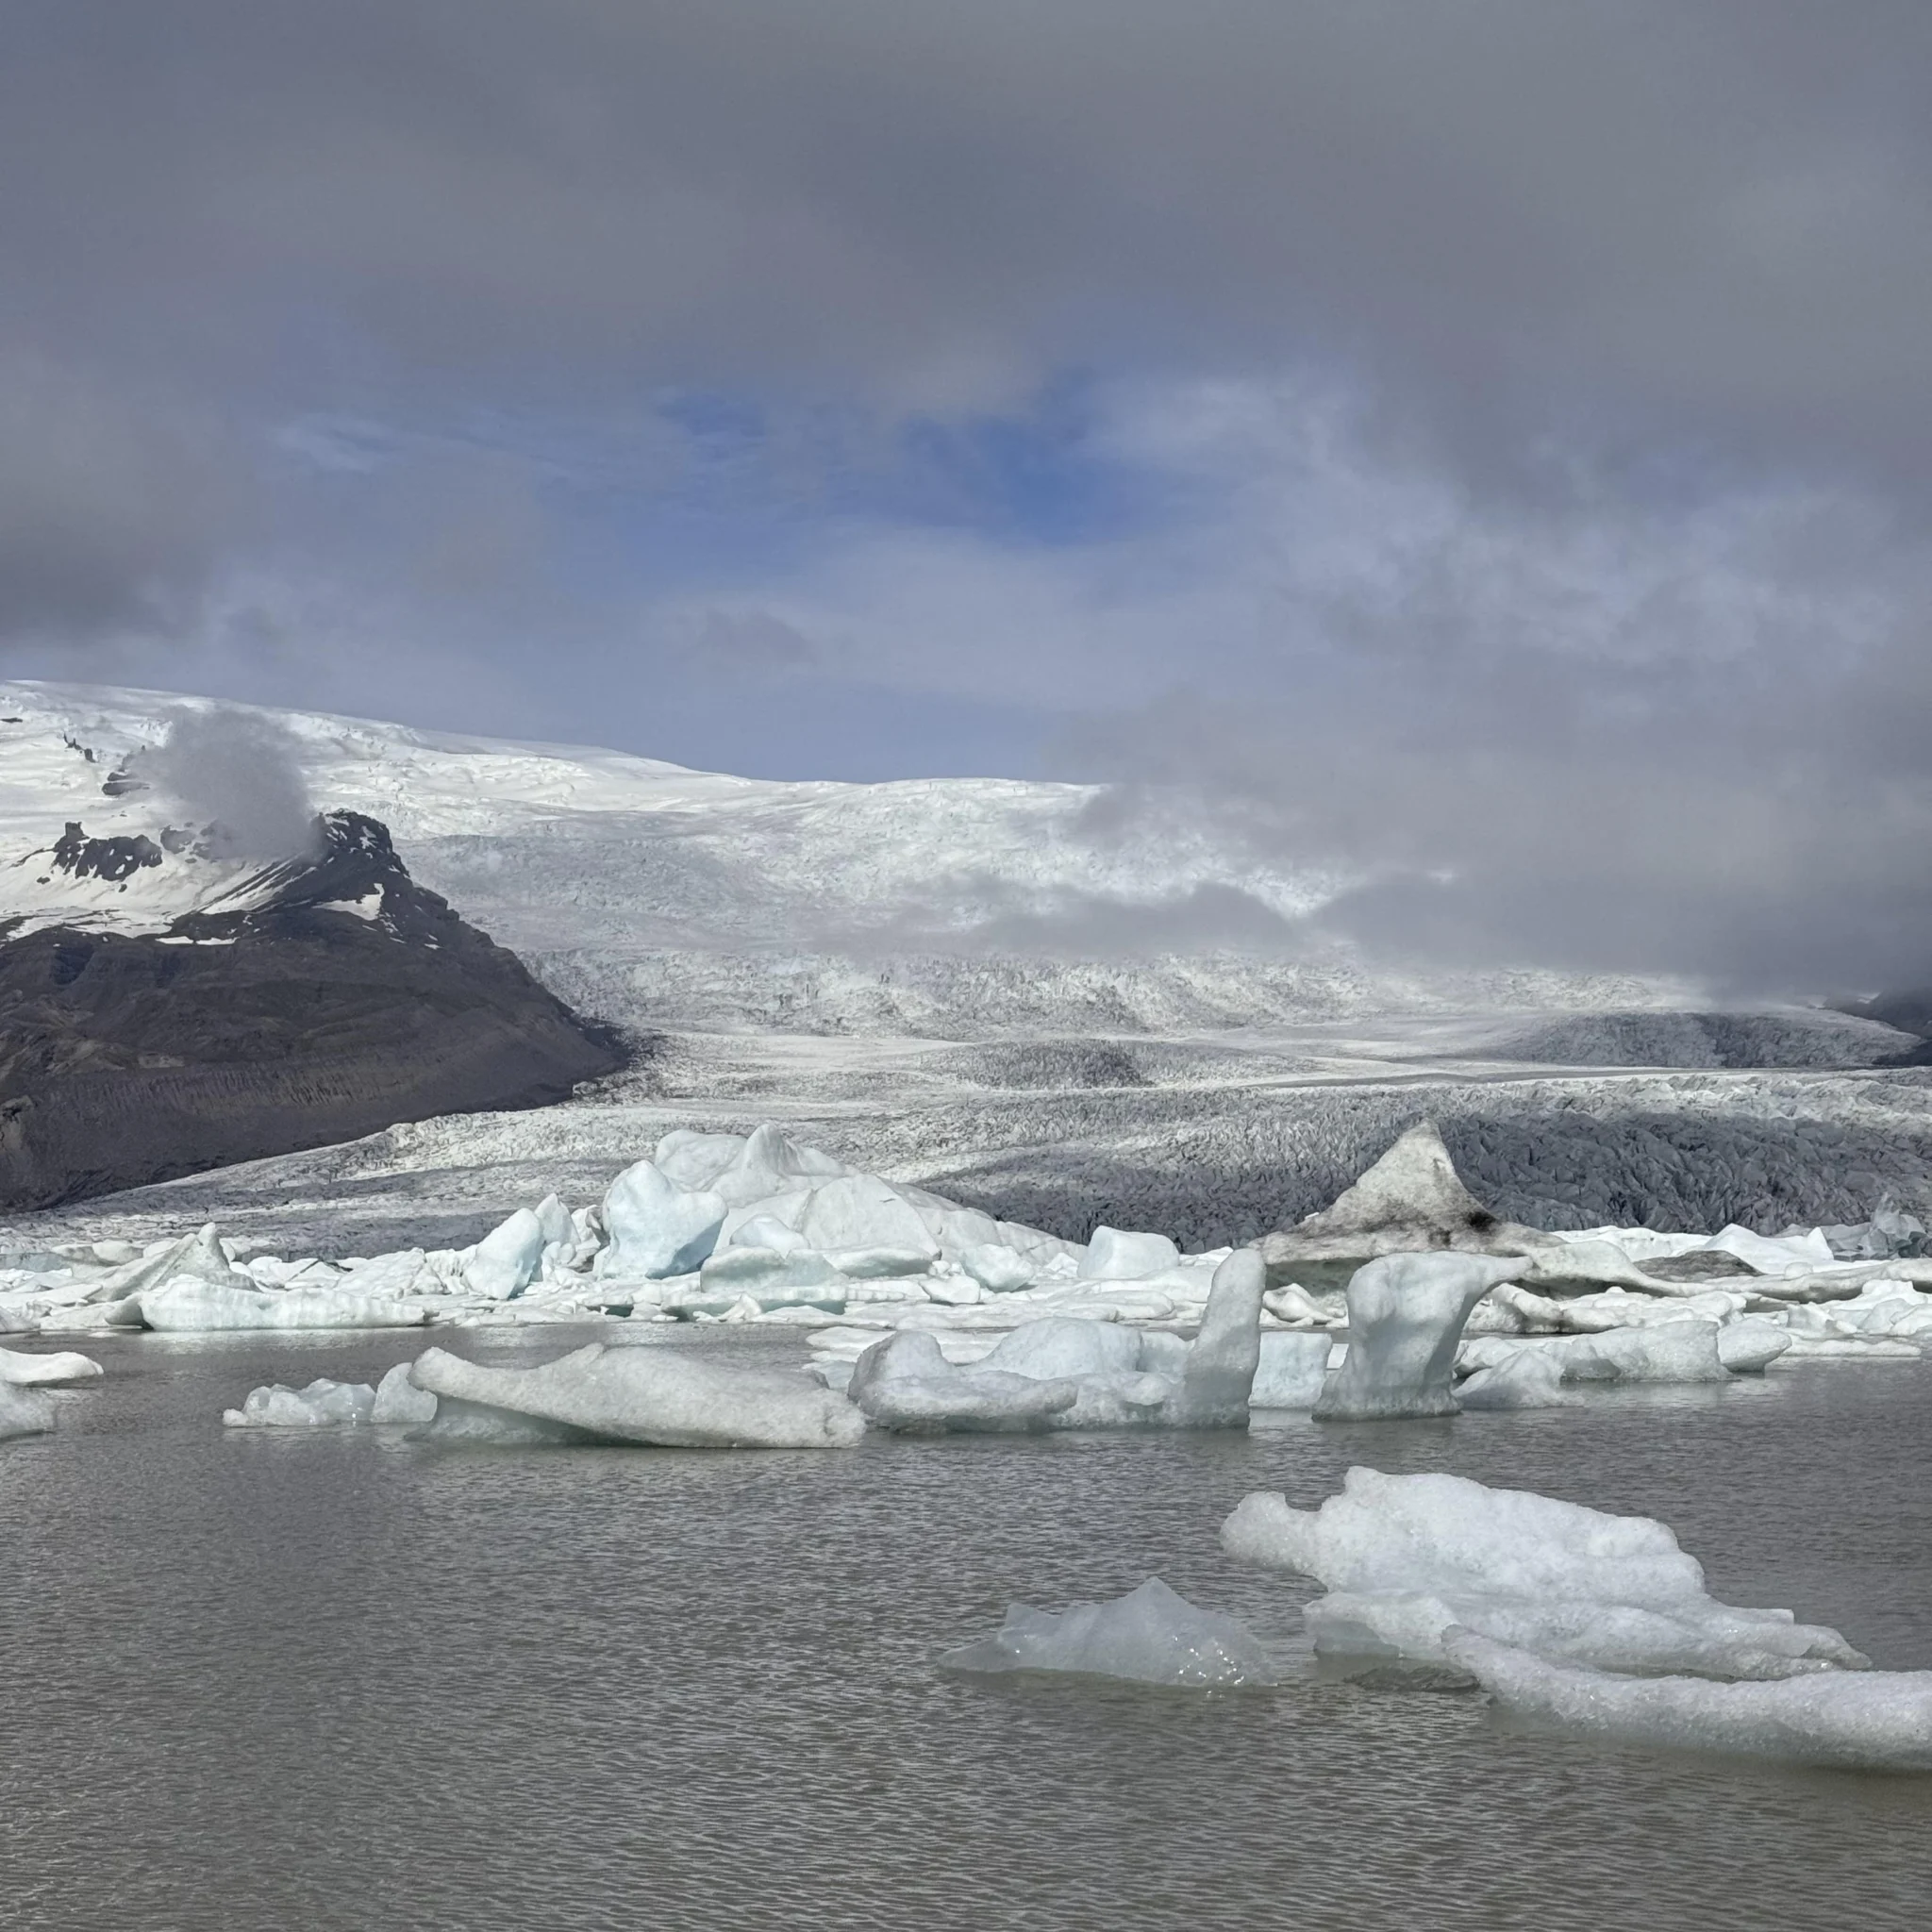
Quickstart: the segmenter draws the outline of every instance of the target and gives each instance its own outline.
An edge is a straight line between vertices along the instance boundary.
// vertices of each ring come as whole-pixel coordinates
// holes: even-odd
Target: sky
[[[1932,18],[1923,0],[0,0],[0,675],[125,683],[508,736],[595,742],[754,776],[863,778],[983,774],[1103,780],[1119,813],[1199,811],[1227,834],[1358,879],[1331,920],[1371,946],[1426,958],[1700,973],[1743,988],[1866,987],[1932,971]]]

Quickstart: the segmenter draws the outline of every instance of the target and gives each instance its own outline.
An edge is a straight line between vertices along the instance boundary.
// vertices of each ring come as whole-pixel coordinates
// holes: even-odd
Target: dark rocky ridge
[[[250,910],[184,915],[163,936],[135,937],[53,926],[0,941],[0,1209],[42,1207],[240,1161],[343,1141],[398,1123],[454,1112],[539,1106],[568,1097],[576,1083],[616,1071],[627,1057],[614,1038],[587,1024],[527,974],[522,963],[410,878],[381,824],[358,813],[334,812],[322,821],[319,857],[276,863],[250,883]]]

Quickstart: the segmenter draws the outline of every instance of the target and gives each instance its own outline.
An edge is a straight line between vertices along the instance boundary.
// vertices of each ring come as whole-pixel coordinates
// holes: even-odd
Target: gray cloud
[[[658,0],[179,0],[163,10],[69,0],[17,11],[0,77],[0,247],[9,270],[0,375],[0,662],[52,673],[68,641],[93,639],[93,664],[151,666],[161,636],[188,676],[248,696],[634,742],[663,755],[661,691],[715,667],[731,727],[782,770],[806,721],[850,691],[880,693],[878,740],[911,769],[1059,724],[1070,771],[1191,790],[1217,826],[1357,882],[1330,923],[1389,949],[1685,968],[1771,983],[1932,970],[1925,596],[1932,582],[1932,14],[1920,0],[1202,0],[656,4]],[[824,403],[888,435],[903,413],[1018,407],[1070,367],[1156,399],[1101,454],[1143,464],[1174,499],[1174,531],[1053,553],[837,521],[782,580],[680,587],[668,616],[598,602],[555,462],[496,446],[476,425],[544,415],[625,424],[668,385],[735,387],[801,411]],[[1270,389],[1301,381],[1350,399],[1341,430],[1271,427]],[[673,487],[657,448],[627,453],[626,488]],[[464,432],[406,449],[388,427],[426,418]]]

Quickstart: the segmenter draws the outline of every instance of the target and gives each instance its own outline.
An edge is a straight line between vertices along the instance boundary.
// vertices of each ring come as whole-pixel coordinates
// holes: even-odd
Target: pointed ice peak
[[[1461,1226],[1480,1235],[1499,1225],[1502,1219],[1481,1204],[1464,1186],[1435,1124],[1427,1119],[1410,1127],[1327,1208],[1309,1215],[1297,1224],[1298,1235],[1339,1235],[1401,1224],[1424,1224],[1441,1229]]]

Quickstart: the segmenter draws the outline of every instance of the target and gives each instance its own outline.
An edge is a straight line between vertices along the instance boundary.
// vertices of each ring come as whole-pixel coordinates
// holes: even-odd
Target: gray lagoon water
[[[1152,1574],[1294,1651],[1305,1586],[1228,1564],[1215,1542],[1221,1517],[1256,1487],[1315,1504],[1351,1464],[1455,1472],[1672,1523],[1720,1596],[1839,1624],[1884,1667],[1932,1669],[1932,1366],[1812,1366],[1714,1391],[1598,1391],[1579,1409],[1403,1424],[1291,1426],[1241,1434],[873,1441],[847,1455],[449,1449],[365,1433],[224,1432],[219,1412],[264,1380],[370,1379],[421,1343],[390,1336],[104,1341],[105,1387],[63,1396],[60,1433],[0,1445],[0,1924],[26,1932],[546,1928],[1591,1928],[1922,1927],[1932,1922],[1932,1778],[1860,1776],[1615,1748],[1508,1729],[1474,1695],[1384,1691],[1306,1676],[1276,1691],[1198,1696],[1063,1679],[989,1687],[939,1673],[938,1654],[991,1629],[1011,1597],[1047,1606],[1118,1594]],[[798,1360],[797,1337],[675,1329],[652,1345],[725,1347],[760,1361]],[[455,1338],[459,1352],[538,1360],[583,1338],[555,1330]]]

